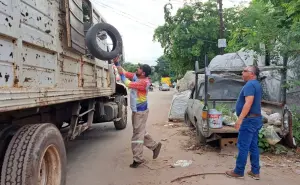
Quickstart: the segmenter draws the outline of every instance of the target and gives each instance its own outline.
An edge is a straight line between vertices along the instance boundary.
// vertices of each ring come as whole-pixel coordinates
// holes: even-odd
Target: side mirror
[[[199,72],[199,62],[197,61],[195,61],[195,73]]]

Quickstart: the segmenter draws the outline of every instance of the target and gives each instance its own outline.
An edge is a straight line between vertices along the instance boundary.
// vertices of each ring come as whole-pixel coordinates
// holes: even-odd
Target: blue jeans
[[[245,118],[242,123],[239,131],[237,147],[238,147],[238,154],[236,162],[236,166],[234,170],[235,173],[239,175],[244,176],[245,167],[247,162],[248,153],[250,152],[251,169],[252,173],[256,174],[260,174],[259,156],[258,139],[258,135],[259,131],[262,126],[262,118],[260,117],[258,118]]]

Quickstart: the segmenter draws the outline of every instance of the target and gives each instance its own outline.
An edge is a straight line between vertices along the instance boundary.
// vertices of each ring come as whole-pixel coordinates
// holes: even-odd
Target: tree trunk
[[[268,48],[266,48],[265,55],[265,64],[266,66],[270,66],[271,61],[270,56],[270,52]]]
[[[282,87],[282,91],[281,102],[284,104],[286,104],[286,99],[287,83],[287,70],[288,58],[289,58],[287,53],[285,53],[283,57],[283,68],[284,66],[282,73],[283,71],[281,81]]]

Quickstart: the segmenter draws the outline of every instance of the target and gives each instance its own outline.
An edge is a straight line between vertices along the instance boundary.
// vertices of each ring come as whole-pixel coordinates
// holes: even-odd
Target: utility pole
[[[224,35],[225,29],[223,18],[223,7],[222,0],[218,0],[219,8],[220,25],[220,39],[224,39]],[[224,47],[220,47],[220,54],[224,54]]]

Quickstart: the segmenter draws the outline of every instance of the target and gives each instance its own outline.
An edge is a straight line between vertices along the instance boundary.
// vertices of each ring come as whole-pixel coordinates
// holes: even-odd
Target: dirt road
[[[234,167],[235,159],[233,156],[220,155],[217,150],[212,150],[209,148],[200,148],[194,147],[193,132],[181,123],[167,123],[167,117],[173,92],[161,92],[156,90],[149,93],[150,111],[148,122],[148,131],[155,138],[163,143],[162,151],[158,159],[152,161],[152,152],[145,148],[144,155],[147,161],[145,165],[137,169],[132,169],[128,167],[132,160],[132,155],[130,147],[130,142],[132,130],[130,118],[127,130],[120,131],[116,131],[112,123],[98,125],[92,130],[86,133],[68,146],[68,168],[67,185],[158,185],[158,184],[165,185],[194,185],[198,184],[205,185],[266,185],[270,184],[279,185],[285,184],[294,185],[299,185],[300,181],[300,160],[283,157],[262,156],[262,178],[259,182],[247,177],[238,180],[226,178],[223,174],[199,176],[172,182],[170,182],[178,177],[199,173],[222,173],[228,169]],[[193,163],[186,167],[171,167],[177,160],[186,160]],[[248,165],[247,170],[251,168]]]

